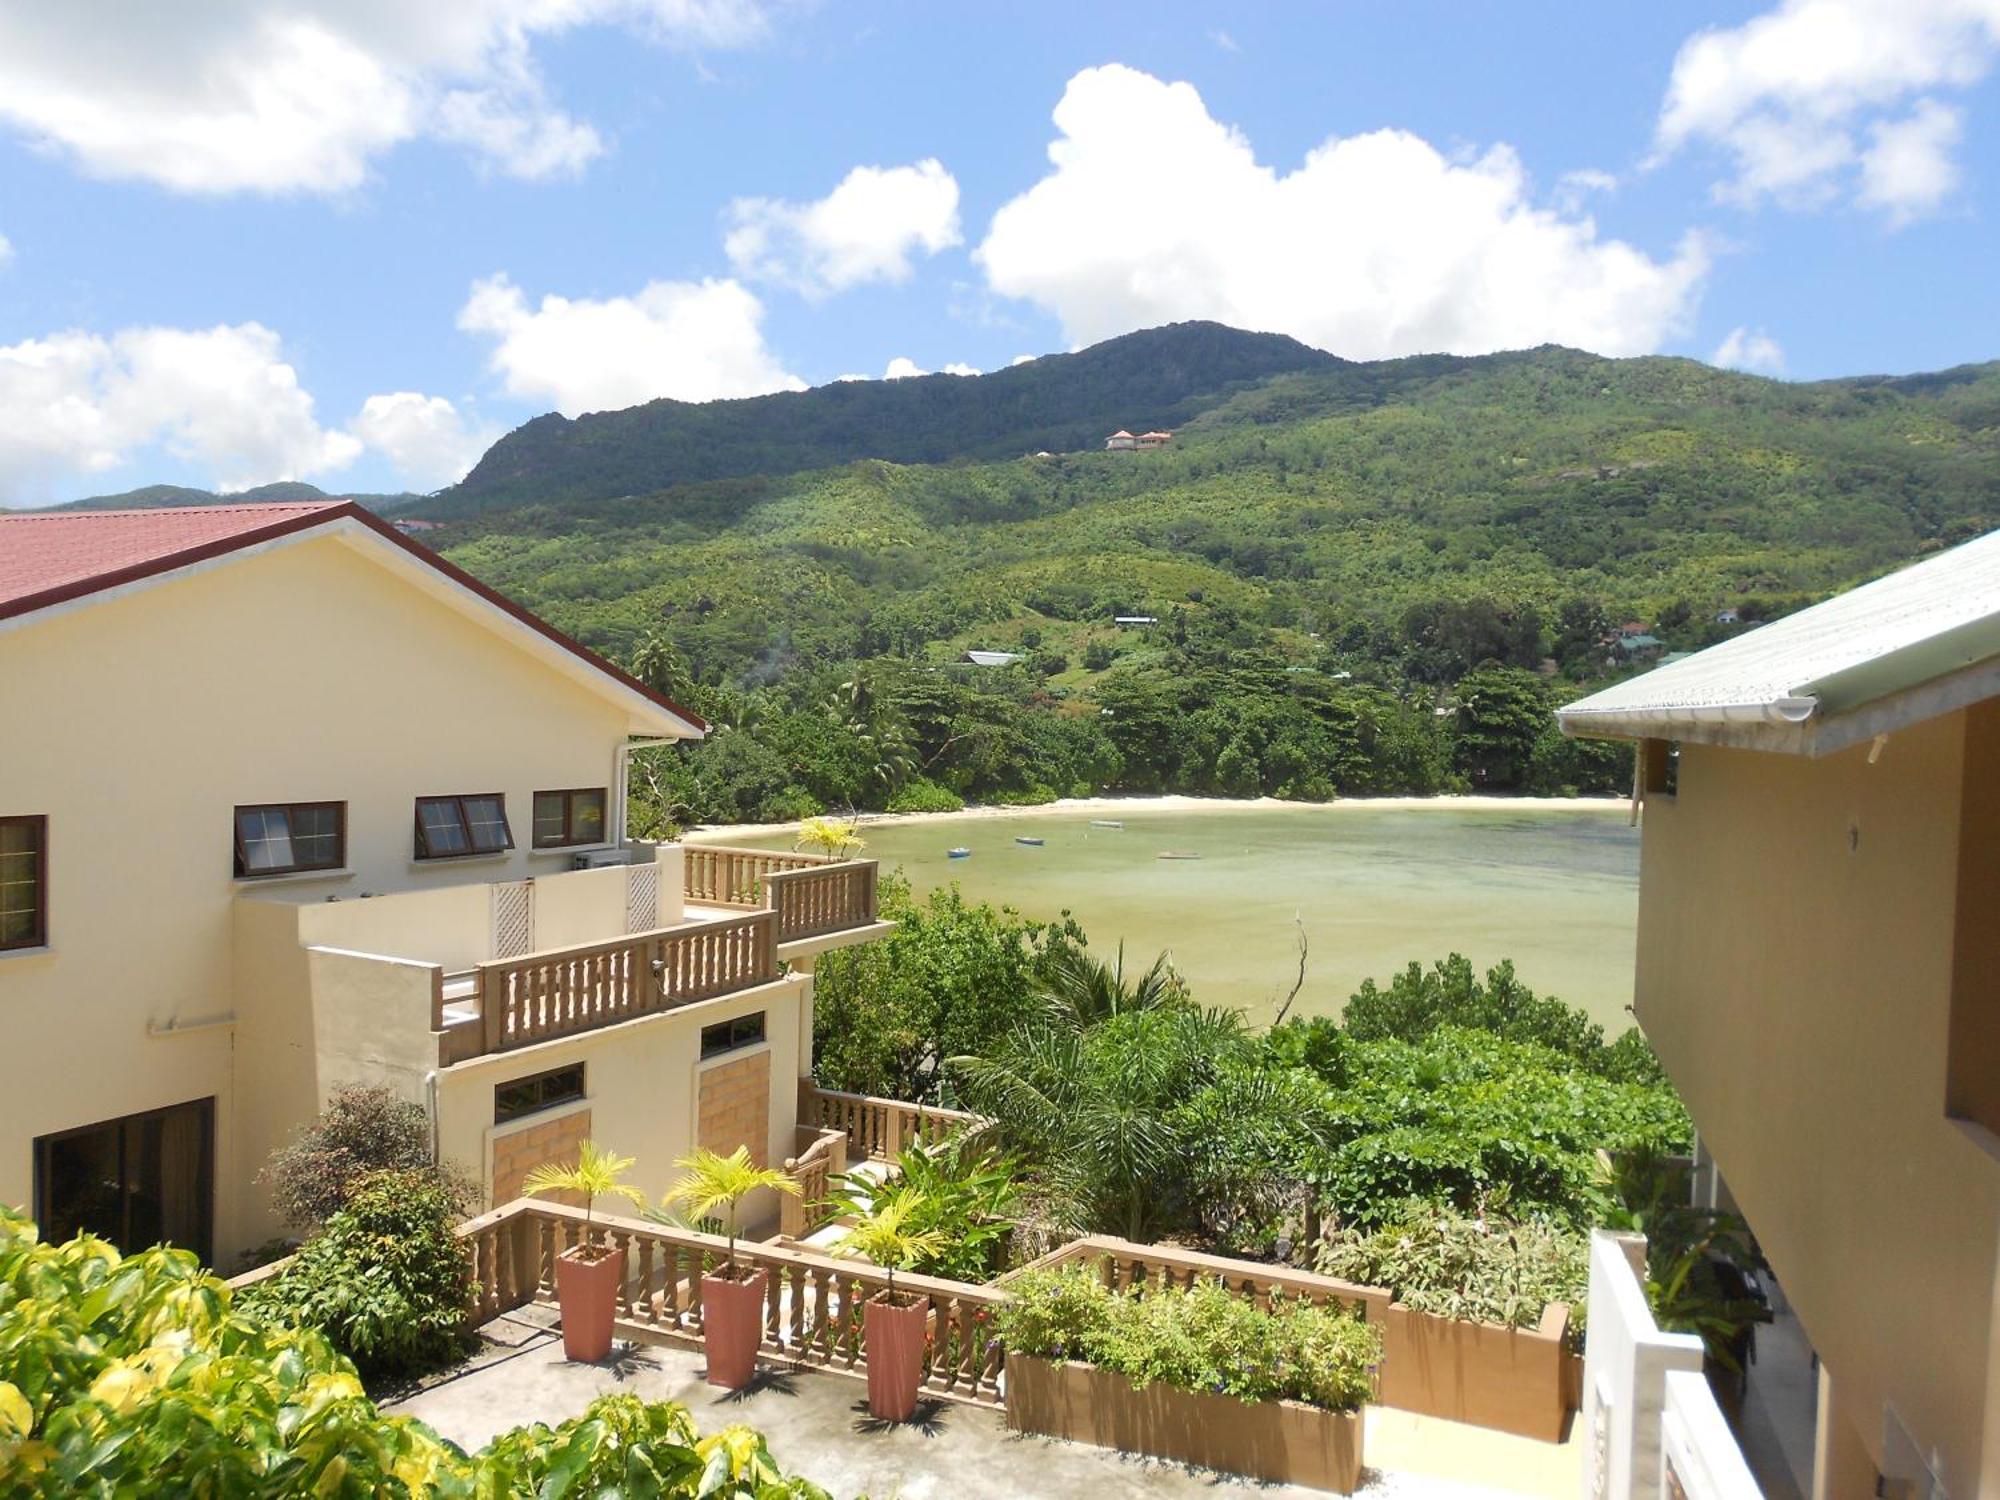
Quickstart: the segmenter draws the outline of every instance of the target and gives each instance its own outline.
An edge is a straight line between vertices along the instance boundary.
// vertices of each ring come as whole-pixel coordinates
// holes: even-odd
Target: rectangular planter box
[[[1550,1442],[1560,1441],[1572,1406],[1570,1360],[1563,1345],[1569,1310],[1561,1304],[1550,1304],[1537,1328],[1525,1329],[1440,1317],[1391,1304],[1383,1321],[1384,1349],[1377,1400],[1380,1404]]]
[[[1005,1367],[1007,1423],[1013,1430],[1054,1436],[1275,1482],[1292,1483],[1348,1495],[1359,1484],[1363,1441],[1362,1412],[1336,1413],[1290,1401],[1247,1403],[1229,1395],[1188,1393],[1156,1383],[1139,1390],[1121,1375],[1081,1363],[1060,1363],[1009,1353]]]

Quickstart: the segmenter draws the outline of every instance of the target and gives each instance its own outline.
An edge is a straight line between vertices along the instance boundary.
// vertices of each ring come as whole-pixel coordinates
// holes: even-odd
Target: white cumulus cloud
[[[1537,207],[1526,172],[1512,149],[1498,145],[1469,160],[1452,160],[1412,133],[1389,129],[1323,142],[1291,173],[1261,164],[1243,135],[1211,117],[1195,89],[1113,64],[1076,74],[1056,109],[1050,174],[999,210],[975,255],[995,292],[1032,300],[1056,314],[1072,341],[1085,342],[1176,319],[1207,318],[1258,330],[1281,331],[1349,357],[1384,357],[1423,351],[1481,352],[1555,341],[1616,355],[1651,351],[1686,324],[1707,270],[1708,251],[1689,235],[1666,260],[1599,234],[1591,218]]]
[[[572,170],[603,148],[596,131],[551,103],[534,61],[534,42],[586,24],[617,24],[669,45],[735,45],[754,39],[765,28],[760,0],[460,0],[422,5],[385,0],[205,0],[199,5],[26,4],[0,7],[0,119],[97,176],[142,179],[185,192],[342,192],[361,184],[374,157],[405,141],[427,136],[463,144],[491,168],[529,179]]]
[[[13,256],[14,252],[12,244],[4,234],[0,234],[0,266],[4,266]]]
[[[495,429],[471,424],[450,399],[407,391],[370,395],[348,430],[368,448],[384,456],[412,487],[424,490],[440,488],[461,479],[498,435]]]
[[[567,415],[625,407],[661,397],[695,401],[804,389],[804,383],[786,370],[765,343],[761,326],[763,307],[757,297],[735,280],[653,281],[632,295],[598,299],[546,295],[534,306],[507,276],[497,275],[476,283],[457,320],[460,329],[495,339],[490,361],[509,393],[530,400],[548,400]]]
[[[2000,0],[1786,0],[1739,26],[1703,30],[1684,43],[1677,54],[1656,130],[1655,157],[1663,158],[1698,142],[1719,149],[1731,159],[1732,174],[1716,186],[1719,197],[1749,204],[1768,198],[1791,207],[1809,207],[1849,197],[1901,224],[1938,209],[1958,182],[1952,154],[1962,127],[1958,113],[1935,97],[1941,91],[1967,88],[1986,76],[2000,52]]]
[[[359,455],[363,443],[349,433],[319,425],[311,396],[301,385],[274,332],[254,322],[196,330],[137,326],[109,336],[70,330],[0,348],[0,504],[27,504],[56,497],[56,487],[117,467],[156,445],[211,475],[223,489],[338,470]]]
[[[1753,329],[1746,326],[1739,326],[1731,330],[1711,356],[1710,362],[1719,367],[1772,375],[1780,374],[1784,367],[1784,355],[1781,346],[1761,328]]]
[[[937,159],[927,159],[907,167],[856,166],[825,198],[803,203],[755,197],[736,199],[729,207],[725,249],[739,276],[787,285],[813,298],[872,281],[899,282],[911,276],[915,255],[934,255],[961,242],[958,183]]]

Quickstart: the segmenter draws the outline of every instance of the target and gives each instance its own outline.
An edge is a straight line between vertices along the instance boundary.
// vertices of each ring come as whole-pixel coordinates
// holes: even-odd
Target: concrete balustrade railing
[[[784,1170],[799,1189],[795,1195],[780,1195],[780,1235],[786,1238],[798,1239],[818,1228],[825,1218],[831,1180],[846,1170],[847,1136],[839,1130],[816,1130],[800,1127],[796,1132],[800,1145],[799,1155],[785,1159]]]
[[[869,1299],[888,1290],[889,1275],[878,1266],[792,1248],[738,1241],[735,1258],[768,1272],[763,1354],[774,1361],[866,1374],[861,1310]],[[616,1308],[617,1326],[626,1337],[689,1341],[700,1338],[702,1327],[702,1276],[723,1264],[729,1247],[722,1237],[631,1219],[598,1215],[591,1220],[593,1235],[622,1256],[624,1271]],[[585,1213],[562,1205],[522,1198],[470,1221],[458,1231],[471,1245],[475,1286],[473,1317],[480,1322],[537,1300],[553,1302],[556,1257],[585,1237]],[[895,1291],[929,1297],[931,1329],[920,1388],[932,1396],[998,1407],[1003,1353],[993,1329],[993,1311],[1007,1295],[998,1289],[897,1273]]]
[[[802,1080],[799,1091],[798,1123],[801,1128],[842,1131],[847,1138],[849,1159],[892,1161],[913,1142],[934,1146],[960,1130],[982,1127],[989,1123],[984,1117],[967,1112],[822,1089]]]
[[[610,940],[478,964],[472,975],[473,1015],[454,1017],[442,986],[433,992],[433,1027],[439,1034],[440,1066],[567,1036],[778,981],[776,916],[764,911],[723,919],[694,922]]]
[[[696,904],[771,911],[776,915],[779,943],[792,943],[873,924],[878,920],[877,902],[879,870],[877,862],[806,853],[770,851],[701,844],[683,845],[686,899]]]

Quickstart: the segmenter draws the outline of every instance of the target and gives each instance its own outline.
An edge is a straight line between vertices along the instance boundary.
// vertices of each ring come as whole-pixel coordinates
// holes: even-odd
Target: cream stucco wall
[[[1988,765],[1966,766],[1967,714],[1957,713],[1894,734],[1871,765],[1866,744],[1821,760],[1685,744],[1674,798],[1650,796],[1645,811],[1636,1013],[1687,1101],[1695,1121],[1879,1465],[1888,1407],[1938,1465],[1951,1495],[2000,1494],[2000,1429],[1993,1429],[1996,1250],[2000,1248],[2000,1161],[1944,1109],[1957,919],[1963,778],[2000,776],[1983,736]],[[2000,941],[1990,925],[1975,940]]]
[[[306,988],[294,904],[565,871],[567,851],[419,865],[412,857],[413,799],[434,793],[504,792],[517,844],[527,843],[535,789],[609,785],[631,724],[628,706],[600,695],[385,569],[341,539],[322,535],[0,631],[0,814],[45,814],[49,831],[49,949],[0,956],[0,1202],[30,1203],[34,1137],[184,1100],[216,1097],[217,1256],[254,1241],[257,1216],[243,1190],[282,1128],[260,1109],[247,1118],[234,1080],[253,1068],[279,1078],[315,1038],[312,1016],[286,1010],[280,998]],[[349,874],[255,883],[232,879],[231,813],[236,804],[333,799],[347,802]],[[463,912],[412,935],[417,956],[461,957],[438,933],[468,931]],[[435,893],[442,909],[479,908],[489,899],[483,888]],[[302,1091],[291,1096],[284,1129],[317,1102]]]
[[[460,1063],[444,1071],[437,1080],[441,1156],[469,1168],[482,1182],[491,1181],[495,1086],[583,1061],[592,1133],[599,1145],[637,1159],[629,1180],[656,1203],[678,1176],[672,1163],[694,1146],[699,1082],[704,1067],[726,1065],[749,1054],[750,1049],[728,1053],[704,1065],[698,1057],[701,1028],[759,1010],[766,1012],[765,1050],[771,1054],[768,1159],[779,1164],[793,1154],[799,1074],[798,1014],[811,995],[811,976],[798,974],[769,985],[571,1038]],[[744,1208],[745,1228],[775,1219],[776,1201],[753,1201]]]

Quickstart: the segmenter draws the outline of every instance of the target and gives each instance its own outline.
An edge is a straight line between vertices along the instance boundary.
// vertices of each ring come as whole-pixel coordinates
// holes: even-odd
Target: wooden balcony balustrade
[[[698,921],[595,943],[482,963],[472,973],[473,1020],[454,1016],[441,987],[434,993],[432,1029],[439,1033],[439,1066],[592,1030],[777,981],[777,915],[762,910],[719,920]]]

